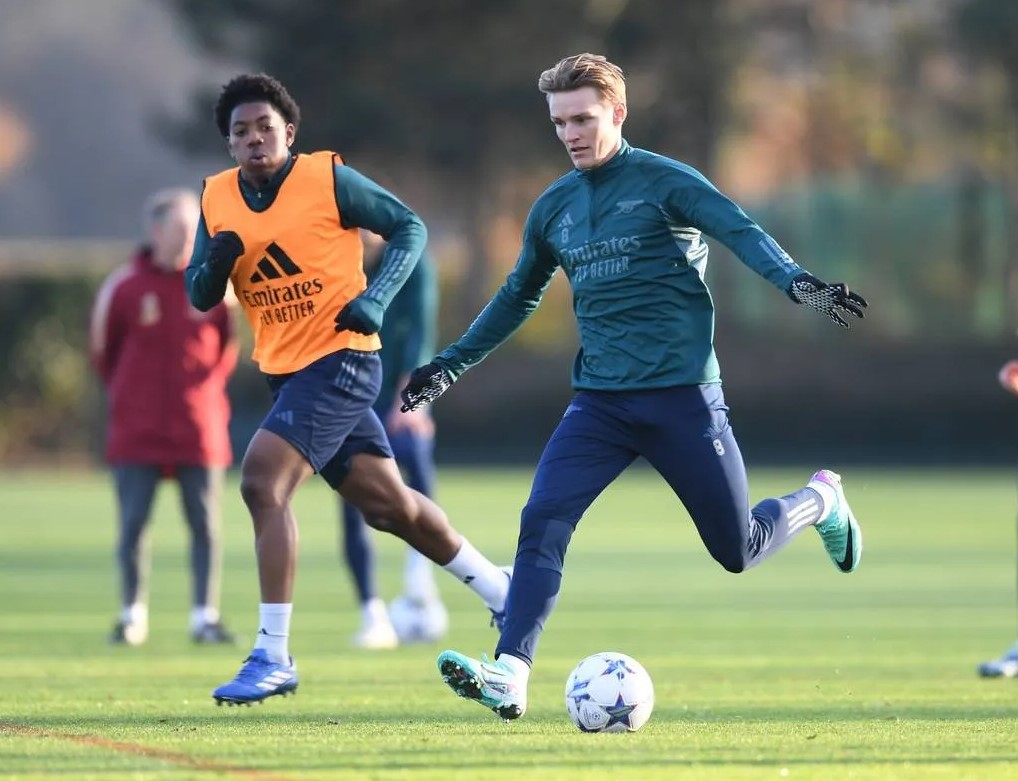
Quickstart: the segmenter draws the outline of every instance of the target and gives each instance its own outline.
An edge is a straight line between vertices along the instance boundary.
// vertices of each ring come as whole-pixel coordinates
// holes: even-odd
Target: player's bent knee
[[[528,509],[525,507],[518,546],[518,560],[525,561],[537,567],[562,572],[565,554],[575,528],[570,522],[542,516],[531,516],[528,523]]]
[[[381,496],[365,502],[359,508],[363,514],[368,525],[378,530],[391,533],[412,524],[417,514],[417,507],[412,495],[407,494],[398,496]]]
[[[396,521],[395,522],[385,516],[378,516],[365,514],[364,518],[367,525],[380,532],[394,534],[406,524]]]
[[[524,507],[521,513],[521,528],[525,533],[529,530],[542,533],[549,523],[553,521],[565,522],[574,527],[577,519],[572,517],[565,507],[558,501],[535,500],[531,499]]]
[[[288,498],[273,482],[250,475],[242,475],[240,486],[240,492],[243,500],[250,511],[255,512],[262,509],[279,507],[287,504]]]
[[[737,574],[744,572],[748,567],[749,562],[746,555],[740,552],[734,552],[716,553],[712,552],[713,557],[728,573]]]

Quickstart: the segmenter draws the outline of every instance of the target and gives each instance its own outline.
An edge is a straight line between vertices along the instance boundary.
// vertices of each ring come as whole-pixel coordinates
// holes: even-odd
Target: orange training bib
[[[207,178],[202,196],[202,211],[210,236],[227,229],[238,233],[246,250],[233,267],[231,283],[254,333],[253,358],[265,374],[283,374],[296,371],[328,354],[345,348],[368,351],[380,349],[379,337],[334,331],[334,318],[343,306],[366,289],[362,243],[357,228],[343,228],[335,195],[334,162],[341,164],[341,158],[329,151],[297,155],[270,208],[258,213],[248,207],[240,190],[238,167]]]

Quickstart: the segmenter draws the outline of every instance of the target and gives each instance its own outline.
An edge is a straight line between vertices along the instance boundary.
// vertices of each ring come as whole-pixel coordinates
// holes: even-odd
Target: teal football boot
[[[820,493],[815,484],[820,483],[824,484],[833,490],[836,500],[833,507],[828,507],[825,516],[816,523],[815,527],[829,556],[839,570],[846,573],[854,571],[858,567],[861,557],[863,545],[861,529],[848,503],[843,489],[840,475],[830,470],[822,469],[814,474],[807,485]]]
[[[517,685],[515,673],[506,665],[498,661],[492,662],[484,655],[479,661],[450,650],[440,653],[437,661],[443,680],[458,696],[473,700],[490,709],[506,721],[514,720],[522,716],[526,709],[526,693]]]

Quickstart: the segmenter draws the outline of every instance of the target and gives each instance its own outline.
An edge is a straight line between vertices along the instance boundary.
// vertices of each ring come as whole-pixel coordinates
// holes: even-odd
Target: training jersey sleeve
[[[400,294],[400,300],[404,303],[405,309],[404,315],[409,326],[406,330],[406,336],[395,364],[400,374],[407,374],[417,367],[427,362],[433,355],[434,348],[438,300],[436,274],[433,262],[425,252],[421,258]]]
[[[200,216],[191,257],[185,271],[185,283],[190,302],[196,308],[202,311],[208,311],[223,299],[229,279],[230,269],[225,269],[225,273],[217,273],[207,264],[210,237],[204,215]]]
[[[794,277],[805,272],[776,241],[751,220],[741,208],[721,192],[705,177],[692,167],[670,160],[661,184],[665,189],[664,207],[672,218],[683,221],[724,245],[747,266],[783,291],[787,291]]]
[[[515,332],[537,308],[557,268],[557,260],[543,238],[536,205],[528,217],[524,230],[522,248],[515,267],[492,299],[483,309],[462,337],[439,354],[434,361],[455,379],[468,369],[481,361]]]
[[[426,245],[427,231],[423,221],[393,194],[347,165],[334,164],[336,197],[343,228],[364,228],[383,237],[387,243],[378,269],[363,295],[375,299],[386,308],[408,278]]]

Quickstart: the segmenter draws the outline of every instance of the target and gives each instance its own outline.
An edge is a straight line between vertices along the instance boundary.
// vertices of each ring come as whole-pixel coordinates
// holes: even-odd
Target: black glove
[[[453,384],[453,380],[447,371],[435,363],[431,362],[414,370],[410,375],[406,386],[401,393],[402,405],[401,412],[412,412],[434,401],[440,396]]]
[[[213,271],[225,277],[231,273],[236,260],[244,253],[245,249],[242,241],[238,234],[232,231],[221,231],[211,237],[208,247],[208,258],[207,263]]]
[[[864,315],[863,309],[867,307],[867,301],[861,296],[850,291],[844,283],[827,284],[807,272],[794,277],[787,294],[797,303],[805,305],[827,316],[838,325],[848,328],[850,323],[841,315],[849,314],[862,319]]]
[[[383,321],[385,309],[382,304],[374,299],[362,294],[348,302],[335,317],[335,328],[336,332],[348,330],[363,335],[376,334],[380,329]]]

